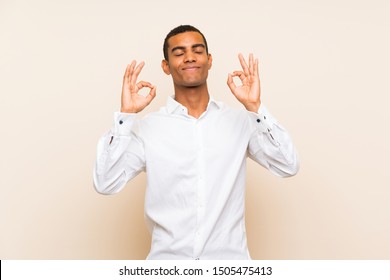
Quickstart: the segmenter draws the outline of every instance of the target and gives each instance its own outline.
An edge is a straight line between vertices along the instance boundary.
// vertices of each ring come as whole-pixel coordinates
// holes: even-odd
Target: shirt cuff
[[[137,114],[133,113],[127,113],[115,112],[114,115],[114,121],[113,134],[117,136],[130,136],[131,134],[131,130],[135,121]]]
[[[264,132],[270,132],[272,129],[272,123],[273,125],[272,117],[263,103],[261,103],[259,109],[257,113],[253,112],[250,112],[251,120],[256,123],[257,128],[261,131]]]

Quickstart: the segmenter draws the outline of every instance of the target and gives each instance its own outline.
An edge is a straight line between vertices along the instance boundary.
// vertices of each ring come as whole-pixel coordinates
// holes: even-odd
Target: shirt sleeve
[[[145,171],[145,163],[144,146],[142,140],[138,135],[138,123],[136,120],[136,114],[129,114],[117,112],[114,115],[114,124],[110,131],[103,135],[100,139],[97,146],[97,156],[93,174],[94,187],[98,193],[105,194],[113,194],[119,192],[125,185],[129,181],[142,171]]]
[[[258,113],[248,112],[251,125],[249,126],[253,128],[248,147],[249,157],[272,172],[274,174],[281,177],[287,177],[295,175],[299,169],[299,163],[297,153],[290,136],[287,132],[268,111],[266,107],[261,103]]]

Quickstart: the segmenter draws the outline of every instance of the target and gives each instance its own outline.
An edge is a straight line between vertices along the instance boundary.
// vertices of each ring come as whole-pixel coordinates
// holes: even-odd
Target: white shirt
[[[299,166],[295,149],[287,132],[269,113],[262,104],[257,114],[241,109],[232,109],[211,98],[206,111],[197,119],[189,115],[186,108],[170,97],[166,106],[138,121],[136,114],[115,113],[113,128],[99,140],[97,151],[97,158],[94,174],[94,184],[97,191],[103,194],[113,194],[119,192],[127,182],[142,171],[147,171],[147,184],[145,200],[145,219],[152,236],[151,248],[147,259],[250,259],[247,244],[245,228],[245,186],[246,160],[248,156],[278,176],[287,177],[297,173]]]

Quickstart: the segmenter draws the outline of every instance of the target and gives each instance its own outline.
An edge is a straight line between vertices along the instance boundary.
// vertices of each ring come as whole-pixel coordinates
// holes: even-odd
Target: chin
[[[197,80],[195,81],[184,81],[182,84],[183,86],[188,87],[198,87],[202,86],[206,84],[206,80]]]
[[[175,83],[177,87],[178,86],[184,88],[194,88],[199,87],[205,84],[205,82],[198,82],[192,81],[194,82],[187,82]]]

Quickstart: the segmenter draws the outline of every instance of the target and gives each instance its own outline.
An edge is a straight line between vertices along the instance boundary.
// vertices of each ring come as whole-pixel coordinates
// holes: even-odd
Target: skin
[[[207,54],[202,36],[197,32],[185,32],[172,37],[168,41],[168,60],[163,60],[161,64],[163,71],[168,75],[172,75],[175,93],[175,100],[187,108],[189,115],[197,118],[206,110],[209,99],[209,95],[207,85],[207,81],[208,73],[212,65],[212,58],[211,54]]]
[[[161,64],[164,73],[172,76],[176,100],[188,109],[188,114],[198,119],[206,109],[209,101],[209,94],[207,86],[207,81],[208,73],[212,65],[212,58],[211,54],[207,54],[202,36],[197,32],[186,32],[171,37],[168,41],[168,60],[163,60]],[[249,55],[248,64],[241,53],[238,56],[242,69],[228,74],[227,84],[233,94],[244,106],[248,111],[257,112],[261,104],[260,97],[261,93],[258,66],[258,59],[254,59],[252,54]],[[146,81],[141,81],[137,82],[137,78],[145,64],[144,61],[137,65],[135,60],[127,66],[123,80],[121,104],[121,112],[128,113],[137,113],[143,110],[153,100],[156,95],[156,86]],[[150,89],[149,94],[145,96],[138,94],[139,90],[145,87]],[[236,85],[234,81],[234,77],[238,77],[241,81],[241,85]]]

